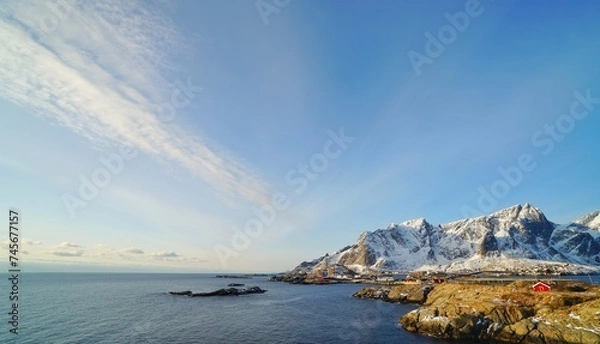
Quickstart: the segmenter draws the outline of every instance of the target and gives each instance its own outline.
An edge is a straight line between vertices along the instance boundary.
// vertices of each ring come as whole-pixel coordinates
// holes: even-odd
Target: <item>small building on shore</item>
[[[537,283],[533,285],[533,288],[534,292],[547,292],[551,291],[551,286],[548,285],[548,284],[541,282],[537,282]]]

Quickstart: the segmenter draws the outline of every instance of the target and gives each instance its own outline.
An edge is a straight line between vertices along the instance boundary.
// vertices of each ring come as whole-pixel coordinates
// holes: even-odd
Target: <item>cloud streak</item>
[[[240,199],[261,203],[266,201],[269,187],[255,171],[225,149],[207,138],[189,135],[181,128],[161,121],[161,104],[172,102],[173,87],[166,79],[166,75],[175,70],[170,54],[187,50],[186,45],[173,24],[160,10],[142,1],[121,2],[111,1],[98,3],[62,1],[53,10],[35,1],[8,2],[0,11],[0,84],[1,96],[61,125],[104,148],[124,143],[130,144],[159,162],[175,163],[206,182],[218,196],[230,203]]]
[[[43,249],[41,241],[37,241],[27,240],[33,243],[31,246],[32,252],[20,252],[28,255],[28,261],[48,262],[59,263],[79,263],[94,264],[112,266],[159,266],[164,267],[191,268],[197,269],[202,265],[208,262],[208,260],[201,258],[171,251],[158,251],[146,253],[148,251],[134,246],[122,248],[117,248],[104,244],[100,244],[94,245],[84,250],[83,246],[76,243],[68,242],[64,242],[52,246],[47,249]],[[9,240],[0,241],[0,247],[8,248]]]
[[[140,250],[142,249],[134,248],[129,248],[121,250],[122,253],[129,254],[136,254],[136,255],[140,254],[144,254],[144,251]]]
[[[152,256],[156,259],[163,259],[176,258],[180,256],[175,252],[170,251],[166,251],[164,252],[160,252],[152,253],[151,256]]]
[[[61,248],[81,248],[81,246],[75,243],[67,242],[63,242],[58,246]]]
[[[61,257],[81,257],[84,253],[84,251],[82,250],[67,251],[65,250],[58,250],[50,252],[50,254]]]

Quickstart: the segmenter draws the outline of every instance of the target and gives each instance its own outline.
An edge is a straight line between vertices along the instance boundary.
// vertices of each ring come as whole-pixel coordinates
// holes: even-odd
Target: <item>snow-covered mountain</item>
[[[324,256],[309,262],[304,262],[296,268],[294,272],[311,272],[333,266],[350,269],[356,272],[367,270],[383,270],[406,271],[413,270],[423,266],[472,266],[471,262],[477,262],[476,266],[494,266],[495,262],[518,259],[530,266],[534,261],[555,262],[596,266],[600,266],[600,212],[593,212],[567,225],[561,225],[550,222],[539,209],[529,204],[513,206],[488,215],[435,226],[420,218],[396,224],[390,224],[387,228],[363,232],[356,242],[333,254]]]

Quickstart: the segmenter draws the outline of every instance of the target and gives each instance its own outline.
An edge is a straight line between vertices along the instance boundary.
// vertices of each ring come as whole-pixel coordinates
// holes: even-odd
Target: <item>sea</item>
[[[47,273],[26,273],[19,275],[18,334],[11,333],[11,321],[10,283],[4,273],[0,287],[0,303],[2,317],[0,343],[182,343],[205,343],[209,344],[228,343],[313,343],[317,344],[332,343],[449,343],[445,341],[407,332],[398,325],[398,318],[417,307],[413,305],[392,304],[379,301],[353,298],[352,294],[365,286],[360,284],[298,285],[267,281],[267,277],[254,277],[250,279],[215,278],[213,274]],[[267,289],[267,293],[240,296],[212,297],[169,296],[168,291],[190,290],[196,292],[211,291],[226,287],[228,283],[242,283]],[[598,276],[592,276],[595,282],[600,283]]]

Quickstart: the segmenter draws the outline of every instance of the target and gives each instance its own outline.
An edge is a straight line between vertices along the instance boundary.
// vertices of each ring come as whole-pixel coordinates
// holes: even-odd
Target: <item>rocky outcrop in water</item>
[[[543,344],[574,343],[600,343],[600,287],[570,282],[560,282],[549,292],[534,293],[531,289],[531,281],[521,281],[505,286],[496,286],[477,284],[446,283],[438,286],[428,295],[425,303],[422,307],[407,314],[400,319],[401,326],[411,332],[416,332],[435,337],[467,340],[496,341],[512,343],[539,343]]]
[[[427,295],[435,288],[431,285],[411,284],[399,284],[401,285],[389,286],[377,286],[364,288],[353,294],[353,297],[371,299],[379,299],[387,302],[408,303],[412,303],[419,304],[425,302]]]
[[[179,292],[173,291],[167,292],[171,295],[180,295],[192,297],[197,297],[220,296],[235,296],[253,294],[261,294],[266,292],[267,290],[262,289],[257,286],[246,288],[245,289],[231,288],[225,288],[210,292],[193,293],[192,291],[181,291]]]

